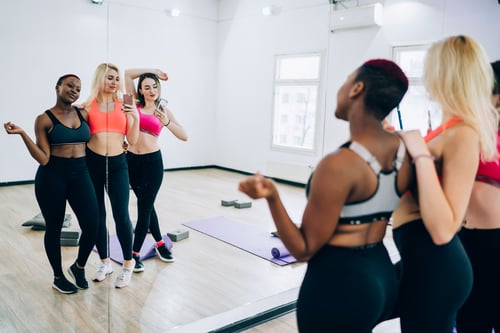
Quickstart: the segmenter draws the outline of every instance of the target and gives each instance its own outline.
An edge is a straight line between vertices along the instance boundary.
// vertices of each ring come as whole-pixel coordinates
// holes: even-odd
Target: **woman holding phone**
[[[131,94],[138,99],[137,109],[140,120],[140,129],[139,138],[136,143],[129,145],[127,156],[130,184],[137,198],[137,210],[138,214],[132,251],[135,262],[134,272],[144,272],[144,267],[140,257],[140,251],[149,229],[155,241],[155,250],[161,260],[167,262],[173,262],[174,258],[164,242],[160,229],[158,217],[154,207],[155,200],[163,180],[164,171],[162,154],[159,145],[159,136],[164,128],[168,129],[174,136],[183,141],[187,141],[188,137],[186,132],[182,126],[167,107],[165,100],[161,99],[161,88],[160,79],[165,81],[169,78],[166,73],[158,69],[127,69],[125,73],[125,85],[127,93]],[[134,86],[134,81],[138,77],[137,92]]]
[[[139,134],[139,122],[137,112],[132,99],[122,103],[119,98],[122,88],[118,66],[108,63],[102,63],[96,69],[92,84],[91,94],[84,105],[89,121],[91,136],[87,146],[87,163],[94,186],[99,208],[99,225],[96,246],[102,262],[94,275],[93,280],[98,282],[104,280],[107,275],[113,272],[110,260],[109,249],[109,237],[106,222],[106,216],[104,192],[108,194],[115,223],[116,233],[121,247],[123,258],[122,270],[115,282],[115,287],[120,288],[126,287],[130,281],[134,263],[132,259],[132,227],[129,214],[129,189],[128,168],[124,148],[125,139],[130,144],[137,142]]]

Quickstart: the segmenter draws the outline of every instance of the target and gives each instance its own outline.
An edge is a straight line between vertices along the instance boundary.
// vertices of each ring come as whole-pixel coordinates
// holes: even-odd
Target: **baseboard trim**
[[[226,171],[233,172],[245,175],[251,175],[254,173],[251,173],[235,169],[225,167],[216,165],[206,165],[202,166],[185,167],[164,169],[165,172],[185,171],[192,170],[208,169],[213,168]],[[34,180],[25,180],[21,181],[9,181],[0,183],[0,187],[12,186],[32,184],[34,183]],[[282,179],[274,177],[269,177],[277,182],[293,186],[301,187],[305,187],[305,184]]]

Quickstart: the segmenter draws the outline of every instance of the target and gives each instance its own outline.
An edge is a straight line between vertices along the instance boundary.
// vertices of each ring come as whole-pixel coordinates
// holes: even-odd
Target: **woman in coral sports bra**
[[[104,192],[108,194],[115,223],[116,233],[121,247],[124,260],[121,273],[117,277],[115,284],[117,288],[126,287],[129,283],[134,264],[132,257],[132,227],[129,214],[129,188],[128,169],[125,152],[123,148],[124,140],[134,144],[137,140],[139,133],[139,121],[135,105],[123,104],[119,99],[119,94],[122,90],[119,70],[114,64],[104,63],[97,67],[92,84],[91,95],[85,103],[85,110],[88,115],[91,137],[87,144],[87,163],[99,204],[99,226],[96,245],[101,260],[101,264],[93,277],[93,281],[102,281],[113,271],[110,261],[108,232],[106,225],[106,216]]]
[[[467,255],[457,234],[463,221],[473,186],[480,155],[485,161],[497,158],[496,143],[496,133],[498,121],[498,114],[491,102],[491,90],[493,86],[493,73],[487,57],[479,44],[468,36],[453,36],[433,44],[428,51],[425,61],[423,79],[430,98],[440,104],[442,111],[442,125],[427,136],[425,141],[418,130],[400,133],[412,157],[416,172],[416,188],[404,195],[393,215],[393,236],[401,257],[400,305],[399,312],[402,332],[429,333],[446,333],[452,331],[457,312],[467,298],[472,288],[472,269]]]
[[[498,280],[500,273],[500,160],[495,162],[480,162],[463,226],[459,234],[460,238],[469,257],[473,269],[474,281],[471,293],[463,307],[459,310],[457,318],[457,333],[491,333],[493,328],[496,332],[500,332],[500,284]],[[495,75],[496,83],[493,93],[493,102],[500,113],[500,61],[496,61],[492,65]],[[500,155],[500,131],[497,131],[497,149]]]

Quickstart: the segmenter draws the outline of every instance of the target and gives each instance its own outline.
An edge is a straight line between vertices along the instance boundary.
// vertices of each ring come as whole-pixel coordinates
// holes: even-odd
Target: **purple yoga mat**
[[[109,241],[110,259],[118,263],[123,263],[123,256],[120,244],[116,235],[109,235]],[[146,237],[140,252],[140,256],[141,260],[144,260],[157,255],[155,249],[155,241],[150,237]],[[171,240],[167,235],[163,235],[163,239],[168,249],[171,249],[173,245]]]
[[[274,259],[275,258],[283,258],[289,256],[290,256],[290,254],[287,248],[284,245],[279,247],[274,247],[271,249],[271,253]]]
[[[267,231],[261,230],[253,226],[230,220],[224,217],[217,217],[183,223],[185,226],[215,238],[246,251],[257,256],[282,266],[296,262],[296,260],[292,255],[282,256],[277,258],[273,257],[272,248],[283,249],[284,247],[282,241],[278,238],[273,236]]]

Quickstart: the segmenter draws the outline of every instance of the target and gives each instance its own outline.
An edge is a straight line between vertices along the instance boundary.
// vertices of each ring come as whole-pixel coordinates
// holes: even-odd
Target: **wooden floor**
[[[0,226],[0,332],[165,332],[242,306],[300,286],[306,268],[305,264],[279,266],[220,241],[182,226],[183,222],[221,216],[269,231],[275,230],[265,200],[252,201],[237,191],[238,182],[246,176],[241,174],[213,168],[205,169],[166,172],[156,205],[163,233],[180,229],[189,230],[190,238],[174,243],[173,252],[177,262],[165,263],[154,257],[144,261],[145,269],[144,273],[134,273],[130,285],[123,289],[114,289],[114,282],[120,266],[113,262],[115,273],[99,284],[89,280],[100,260],[93,252],[86,267],[90,288],[71,295],[64,295],[52,289],[52,273],[43,248],[43,231],[34,231],[20,225],[40,212],[34,196],[33,185],[0,186],[0,214],[2,222]],[[299,223],[306,201],[303,188],[279,183],[281,195],[293,219]],[[295,314],[291,313],[251,329],[245,332],[296,332]],[[252,208],[242,209],[220,206],[221,199],[247,199],[252,202]],[[64,271],[76,259],[77,247],[62,247]],[[390,323],[374,332],[397,333],[397,323]],[[135,198],[131,191],[130,209],[131,219],[136,221]],[[113,221],[108,217],[109,233],[114,233]],[[78,222],[73,218],[73,227]]]

